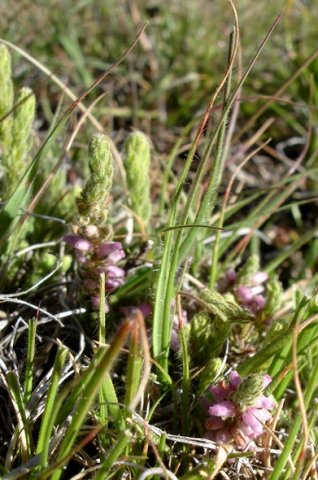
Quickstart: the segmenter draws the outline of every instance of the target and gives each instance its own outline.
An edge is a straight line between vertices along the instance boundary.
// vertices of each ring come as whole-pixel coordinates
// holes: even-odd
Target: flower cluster
[[[203,398],[202,405],[209,417],[206,421],[205,425],[206,429],[206,437],[220,444],[234,441],[237,448],[252,450],[256,448],[255,440],[264,432],[264,423],[272,418],[271,411],[275,405],[273,400],[262,393],[271,381],[271,377],[268,375],[252,374],[243,379],[240,376],[236,371],[231,371],[228,381],[222,381],[217,385],[213,385],[209,387],[207,395]]]
[[[125,280],[125,271],[116,264],[125,257],[125,253],[120,242],[108,241],[100,241],[97,234],[99,229],[94,226],[85,227],[85,236],[74,234],[64,236],[64,241],[74,249],[76,258],[79,265],[79,272],[82,279],[82,285],[85,292],[91,296],[93,308],[97,309],[99,305],[99,290],[100,274],[104,273],[106,281],[105,284],[106,293],[110,293],[123,284]]]
[[[237,301],[240,305],[247,309],[255,316],[262,311],[266,303],[266,298],[264,294],[265,290],[265,284],[268,279],[268,274],[262,271],[258,271],[249,278],[247,284],[242,284],[239,276],[234,270],[228,270],[220,286],[222,291],[232,290]]]
[[[101,274],[105,274],[105,286],[106,294],[111,292],[123,284],[125,280],[125,271],[116,264],[126,256],[121,243],[112,241],[113,231],[111,226],[108,222],[108,206],[110,202],[110,191],[112,184],[113,173],[111,147],[108,138],[101,134],[96,134],[91,137],[88,149],[90,176],[77,201],[78,216],[71,227],[72,233],[64,236],[64,241],[74,249],[76,258],[79,265],[79,271],[84,291],[91,297],[93,308],[97,309],[100,303],[99,288]]]

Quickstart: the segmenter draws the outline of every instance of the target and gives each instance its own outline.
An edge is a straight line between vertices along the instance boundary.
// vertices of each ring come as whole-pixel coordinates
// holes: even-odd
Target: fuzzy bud
[[[265,320],[270,319],[273,315],[280,307],[282,302],[282,298],[283,292],[282,285],[277,278],[273,277],[267,284],[267,291],[266,302],[264,306],[264,311],[263,315]]]
[[[87,226],[88,224],[101,225],[106,222],[108,214],[106,203],[112,184],[113,173],[112,156],[109,141],[105,135],[99,134],[95,134],[91,139],[89,146],[89,166],[91,174],[89,179],[77,203],[80,216],[78,220],[79,225]]]
[[[125,143],[124,148],[126,157],[125,160],[125,165],[127,177],[127,181],[132,209],[138,215],[145,225],[148,224],[151,214],[150,183],[149,175],[150,161],[150,143],[147,137],[141,132],[133,132],[128,137]]]
[[[256,374],[251,374],[242,380],[237,389],[231,398],[242,410],[251,406],[254,404],[256,398],[260,396],[263,390],[264,386],[264,376],[258,373],[254,373]]]
[[[204,364],[210,359],[216,357],[220,354],[224,343],[226,339],[230,334],[231,326],[229,322],[224,322],[220,319],[206,312],[200,312],[195,314],[190,323],[190,336],[191,356],[195,359],[195,363]]]
[[[229,298],[225,295],[223,295],[214,290],[204,289],[200,294],[201,299],[203,300],[207,307],[208,311],[215,314],[218,318],[225,322],[238,323],[243,323],[247,322],[251,320],[251,316],[246,310],[236,303],[235,298]]]
[[[0,47],[0,93],[1,91],[0,100],[0,145],[2,152],[0,152],[0,158],[3,154],[3,151],[7,151],[11,148],[12,130],[12,116],[10,113],[13,107],[14,99],[13,83],[11,79],[11,58],[9,50],[5,45],[1,44]]]

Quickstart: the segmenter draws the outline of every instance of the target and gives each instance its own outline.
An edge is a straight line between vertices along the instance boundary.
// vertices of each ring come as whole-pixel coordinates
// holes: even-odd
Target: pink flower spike
[[[212,416],[227,418],[235,416],[236,412],[235,406],[233,402],[231,401],[224,401],[214,405],[209,408],[209,414]]]
[[[236,425],[236,429],[237,433],[249,438],[254,438],[254,431],[251,426],[247,424],[242,420],[242,419],[238,421]]]

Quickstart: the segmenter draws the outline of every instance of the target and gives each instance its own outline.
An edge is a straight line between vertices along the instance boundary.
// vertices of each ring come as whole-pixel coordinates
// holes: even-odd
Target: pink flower
[[[228,381],[222,381],[217,385],[212,385],[208,390],[208,394],[212,395],[214,399],[212,406],[210,397],[206,396],[203,400],[203,406],[209,417],[206,421],[205,425],[207,430],[206,436],[217,443],[224,443],[233,440],[238,449],[255,449],[256,445],[254,441],[264,432],[264,423],[272,418],[271,411],[275,405],[272,399],[262,394],[262,392],[272,380],[269,375],[252,374],[243,379],[240,376],[236,371],[230,373]],[[210,406],[206,407],[209,400]]]
[[[237,300],[243,305],[248,305],[253,299],[253,293],[251,289],[245,286],[241,285],[236,288],[235,292]]]
[[[98,258],[103,258],[108,257],[108,261],[112,263],[115,263],[125,257],[125,253],[120,242],[102,242],[97,249],[96,254]]]
[[[64,241],[72,247],[82,252],[89,252],[93,250],[93,246],[92,242],[91,242],[85,238],[81,237],[77,235],[65,235],[64,237]]]
[[[252,280],[252,285],[260,285],[264,283],[268,280],[269,276],[268,276],[267,272],[261,271],[257,271],[253,276],[251,282]]]
[[[75,255],[79,265],[79,272],[84,290],[91,296],[92,305],[94,309],[99,309],[99,296],[100,274],[104,272],[106,277],[105,286],[105,294],[110,293],[125,283],[125,271],[116,265],[119,261],[125,257],[125,253],[120,242],[105,241],[101,241],[100,234],[100,230],[92,224],[84,229],[84,233],[88,238],[78,235],[66,235],[64,238],[65,242],[75,250]]]
[[[240,276],[233,270],[227,270],[224,276],[220,280],[218,284],[218,290],[222,293],[232,291],[238,303],[249,311],[256,317],[264,308],[266,304],[266,299],[265,295],[266,287],[266,283],[269,277],[267,273],[263,271],[258,271],[247,278],[244,277],[244,284],[240,283]]]

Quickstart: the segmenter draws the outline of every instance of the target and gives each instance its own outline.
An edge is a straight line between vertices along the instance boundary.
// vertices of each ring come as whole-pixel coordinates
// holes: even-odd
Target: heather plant
[[[125,271],[116,264],[126,256],[121,243],[112,241],[113,233],[111,225],[108,221],[108,211],[110,200],[110,190],[112,185],[113,173],[112,158],[109,141],[105,135],[97,134],[91,138],[88,151],[90,172],[90,176],[77,202],[78,215],[72,227],[73,233],[64,237],[65,242],[74,249],[76,258],[79,265],[79,273],[84,291],[91,296],[93,307],[98,309],[100,298],[99,289],[100,275],[104,274],[106,278],[105,289],[109,293],[124,283]]]
[[[227,443],[230,439],[234,439],[236,446],[240,449],[257,449],[254,440],[265,432],[264,423],[272,419],[272,412],[275,404],[273,400],[263,394],[263,390],[271,383],[270,375],[252,374],[243,379],[240,376],[236,371],[231,371],[228,381],[222,381],[217,385],[213,385],[207,390],[214,400],[209,405],[209,401],[206,397],[202,402],[209,416],[205,424],[207,431],[206,436],[221,444]]]

